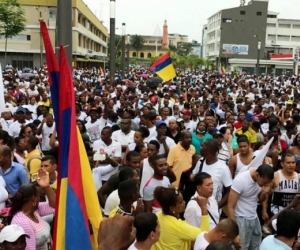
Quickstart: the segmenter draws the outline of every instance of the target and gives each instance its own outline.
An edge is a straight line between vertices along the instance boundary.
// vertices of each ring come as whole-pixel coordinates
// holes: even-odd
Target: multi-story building
[[[45,60],[43,44],[40,36],[39,19],[42,18],[46,23],[48,27],[53,46],[56,46],[56,32],[57,0],[49,0],[45,1],[37,0],[19,0],[20,3],[25,11],[26,20],[26,29],[18,35],[13,37],[8,40],[7,57],[7,62],[12,64],[13,66],[21,68],[26,67],[39,67]],[[108,47],[107,49],[108,33],[107,29],[85,4],[84,4],[82,0],[72,0],[72,40],[73,62],[73,66],[94,66],[104,64],[107,59]],[[4,65],[4,45],[5,41],[2,36],[0,39],[0,62]]]
[[[258,57],[260,64],[260,72],[280,74],[283,71],[292,71],[294,67],[292,57],[293,49],[300,44],[300,20],[296,20],[282,19],[278,18],[279,13],[268,11],[268,0],[252,0],[246,5],[242,5],[235,8],[221,10],[209,18],[207,24],[203,29],[203,56],[215,61],[218,67],[223,66],[235,70],[255,72]],[[273,54],[289,54],[285,61],[279,59],[280,57],[273,56]]]
[[[188,36],[175,33],[176,34],[169,34],[168,31],[168,27],[166,19],[163,26],[163,32],[162,36],[142,36],[145,42],[140,50],[141,51],[138,51],[131,46],[130,45],[129,53],[129,57],[132,58],[149,59],[153,57],[161,56],[169,50],[169,45],[173,45],[176,47],[181,43],[187,43],[188,41]]]

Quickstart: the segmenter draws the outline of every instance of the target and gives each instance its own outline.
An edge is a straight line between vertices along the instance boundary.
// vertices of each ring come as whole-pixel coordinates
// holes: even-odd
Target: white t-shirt
[[[50,127],[47,126],[47,124],[43,124],[42,131],[42,142],[41,147],[42,151],[47,151],[51,149],[50,142],[50,136],[53,132],[55,127],[55,123],[52,123],[54,124]]]
[[[185,210],[184,217],[187,223],[198,228],[200,228],[201,222],[202,211],[196,200],[192,199],[188,202],[188,203]],[[213,215],[214,221],[210,216],[210,230],[214,228],[219,221],[220,219],[218,204],[215,198],[212,196],[213,197],[209,197],[207,207],[211,215],[212,217]],[[197,197],[197,193],[191,198]]]
[[[187,124],[185,121],[184,126],[185,126],[185,130],[187,130],[191,132],[192,132],[196,131],[197,125],[198,124],[190,120]]]
[[[196,239],[194,246],[194,250],[205,250],[210,243],[208,242],[207,241],[204,237],[204,236],[206,233],[207,232],[203,232],[199,234]]]
[[[140,185],[140,194],[142,198],[143,196],[143,190],[146,183],[154,174],[154,171],[152,167],[150,166],[149,162],[149,158],[147,158],[143,160],[143,167],[141,180]]]
[[[105,204],[104,210],[104,214],[107,216],[109,216],[110,212],[117,206],[119,205],[120,201],[120,199],[118,195],[118,189],[114,190],[107,198]]]
[[[251,176],[250,171],[250,170],[246,171],[238,174],[234,179],[231,188],[240,195],[237,202],[235,209],[234,208],[235,217],[242,217],[246,219],[251,220],[255,219],[257,216],[256,210],[257,208],[258,195],[261,191],[261,187],[255,182]]]
[[[105,125],[105,120],[100,118],[93,123],[90,122],[92,121],[87,122],[85,125],[86,128],[92,142],[93,142],[101,138],[101,131]]]
[[[203,165],[202,172],[206,172],[212,176],[213,184],[213,195],[217,201],[218,203],[222,198],[223,185],[224,186],[229,188],[232,184],[232,177],[228,167],[223,161],[219,160],[213,164],[209,165],[207,165],[205,160]],[[199,160],[194,170],[193,169],[193,174],[197,174],[199,171],[201,162]]]
[[[150,177],[150,178],[146,183],[143,192],[143,199],[146,201],[152,201],[153,199],[152,208],[152,213],[156,213],[160,211],[161,211],[161,206],[158,202],[154,200],[154,191],[156,187],[161,186],[166,188],[170,187],[170,182],[168,178],[168,177],[165,176],[161,179],[157,179],[153,176],[154,177]]]
[[[13,122],[9,127],[8,130],[9,135],[13,137],[14,138],[18,137],[21,129],[22,124],[23,126],[24,126],[28,124],[29,123],[26,119],[24,124],[19,123],[18,121]]]
[[[149,139],[157,136],[156,126],[155,126],[151,128],[149,128],[149,133],[150,133],[148,137],[143,141],[148,142],[151,141]]]
[[[101,139],[94,141],[93,146],[93,150],[97,152],[102,154],[107,153],[110,158],[119,157],[121,158],[122,151],[121,146],[121,144],[113,140],[112,139],[112,143],[110,145],[106,145]],[[111,175],[112,175],[118,171],[119,169],[119,167],[115,167],[113,171],[106,175],[102,176],[102,180],[105,181],[107,181]],[[99,167],[108,166],[110,166],[110,164],[100,164]]]
[[[160,144],[159,153],[157,154],[161,155],[166,153],[165,150],[165,149],[162,143],[160,143],[156,137],[152,137],[154,138],[149,139],[149,141],[154,140],[156,141]],[[172,146],[176,145],[176,144],[173,139],[169,138],[171,137],[166,136],[166,143],[169,148],[169,150]]]
[[[127,250],[138,250],[135,246],[135,241],[134,244],[133,242]]]
[[[112,134],[112,138],[113,140],[118,142],[122,145],[128,145],[132,143],[134,143],[134,137],[135,131],[131,130],[128,134],[123,133],[122,130],[117,130],[119,131],[114,131]]]
[[[5,202],[8,198],[8,192],[5,187],[6,187],[6,184],[4,179],[1,175],[0,177],[0,209],[4,208],[5,206]]]
[[[106,165],[108,166],[101,167],[97,167],[92,170],[92,173],[94,181],[96,188],[96,190],[99,190],[102,186],[102,176],[108,174],[114,170],[115,168],[110,165]]]

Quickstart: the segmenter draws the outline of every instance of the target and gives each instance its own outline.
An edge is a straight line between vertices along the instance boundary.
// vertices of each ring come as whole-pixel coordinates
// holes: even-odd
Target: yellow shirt
[[[253,129],[249,128],[248,129],[245,133],[244,131],[243,133],[242,128],[238,129],[236,131],[237,136],[238,135],[242,135],[242,134],[246,136],[247,136],[248,139],[251,144],[256,143],[257,141],[257,137],[256,133]]]
[[[172,186],[177,188],[179,185],[180,180],[182,172],[192,167],[192,157],[195,153],[195,148],[192,144],[188,150],[186,150],[181,146],[181,142],[178,143],[178,144],[170,148],[167,160],[168,166],[172,166],[172,169],[176,176],[176,180],[172,185]]]
[[[201,217],[201,228],[199,228],[189,225],[187,222],[169,215],[165,215],[161,212],[159,212],[155,215],[157,215],[160,226],[160,230],[161,232],[160,236],[159,241],[152,246],[151,250],[191,250],[191,242],[196,240],[197,236],[204,231],[209,231],[209,216],[205,215]]]
[[[127,215],[132,216],[134,215],[131,213],[128,213],[123,210],[120,206],[118,206],[112,210],[109,215],[110,218],[116,216],[114,215],[119,214],[123,216]],[[133,213],[133,208],[134,210],[133,206],[131,210],[132,210]]]
[[[37,148],[26,155],[25,160],[25,164],[24,164],[29,174],[29,180],[31,180],[30,176],[33,174],[38,172],[38,171],[41,167],[41,160],[39,159],[33,158],[30,162],[30,166],[27,166],[30,158],[32,158],[34,156],[41,157],[41,153]]]

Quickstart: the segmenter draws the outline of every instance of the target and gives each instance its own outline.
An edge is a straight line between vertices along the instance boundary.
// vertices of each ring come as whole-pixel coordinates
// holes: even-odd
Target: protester
[[[0,243],[1,249],[6,250],[23,250],[27,249],[27,247],[26,238],[30,238],[30,236],[29,235],[25,233],[24,229],[20,226],[16,224],[13,224],[6,226],[1,230],[0,237]]]

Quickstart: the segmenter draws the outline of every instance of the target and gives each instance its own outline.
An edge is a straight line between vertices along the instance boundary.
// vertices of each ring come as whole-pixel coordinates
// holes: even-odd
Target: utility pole
[[[70,67],[72,66],[72,0],[58,0],[57,3],[58,14],[57,18],[58,36],[58,46],[62,45],[66,46],[66,50],[68,62]]]
[[[113,87],[115,83],[115,51],[116,53],[115,44],[115,0],[110,0],[110,49],[110,83]]]
[[[122,79],[126,78],[125,77],[125,33],[126,33],[125,31],[126,27],[125,23],[122,23]]]

